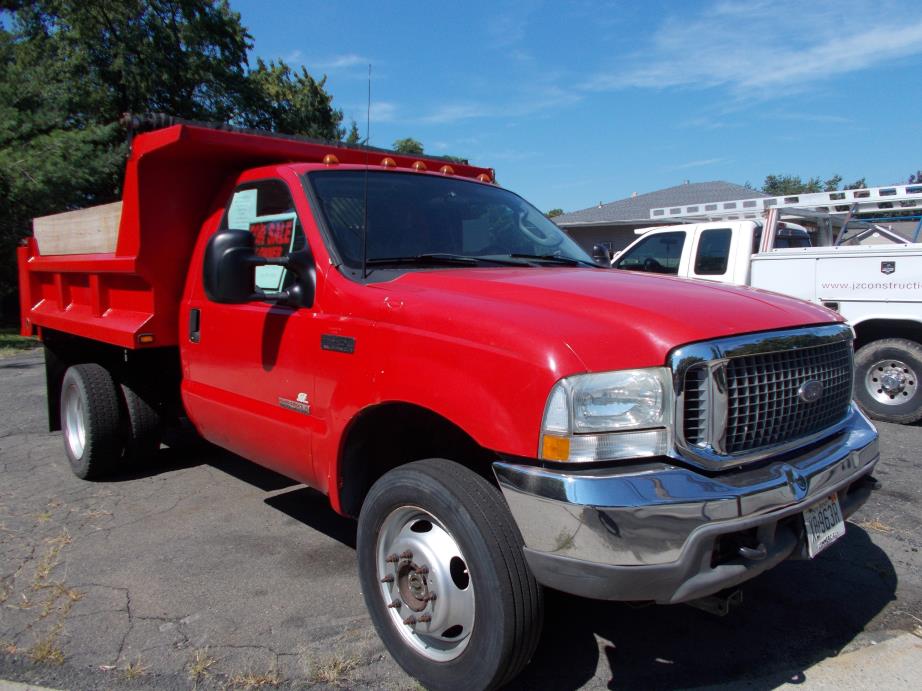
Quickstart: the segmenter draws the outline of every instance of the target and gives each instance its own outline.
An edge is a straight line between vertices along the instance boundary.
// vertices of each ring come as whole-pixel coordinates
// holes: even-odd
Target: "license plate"
[[[806,509],[803,513],[808,543],[809,557],[813,558],[820,552],[845,534],[845,526],[837,497],[834,493],[812,507]]]

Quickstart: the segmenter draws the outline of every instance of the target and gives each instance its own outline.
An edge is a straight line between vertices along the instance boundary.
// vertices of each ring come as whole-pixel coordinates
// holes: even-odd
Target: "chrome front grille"
[[[727,364],[728,414],[725,450],[729,455],[786,442],[821,431],[845,417],[851,399],[852,377],[852,348],[848,341],[831,344],[772,353],[731,358]],[[805,402],[798,394],[800,387],[807,381],[819,381],[823,386],[821,398],[814,402]]]
[[[853,371],[851,330],[846,325],[835,325],[765,333],[717,340],[679,348],[670,357],[677,394],[675,438],[677,451],[683,456],[708,467],[726,467],[761,458],[833,432],[846,418],[850,407]]]

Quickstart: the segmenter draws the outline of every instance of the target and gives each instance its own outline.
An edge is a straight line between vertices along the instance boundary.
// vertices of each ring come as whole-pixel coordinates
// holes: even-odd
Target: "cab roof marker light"
[[[487,183],[492,183],[493,179],[490,174],[486,173],[482,173],[477,176],[477,180]]]
[[[443,165],[439,170],[442,174],[447,175],[454,175],[454,169],[449,165]]]
[[[339,160],[334,154],[330,153],[325,155],[322,160],[323,165],[332,166],[339,164]]]
[[[427,167],[423,161],[415,161],[411,166],[413,170],[420,171],[426,171]]]
[[[391,168],[398,167],[394,159],[390,157],[386,157],[381,160],[380,166],[387,168]]]

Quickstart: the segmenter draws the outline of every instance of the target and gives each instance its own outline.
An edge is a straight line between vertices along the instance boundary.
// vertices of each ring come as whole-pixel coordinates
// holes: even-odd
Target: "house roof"
[[[557,216],[552,220],[559,226],[597,225],[601,224],[651,220],[650,211],[655,208],[686,205],[698,203],[709,203],[770,196],[750,188],[723,181],[709,181],[711,182],[687,183],[572,212]]]

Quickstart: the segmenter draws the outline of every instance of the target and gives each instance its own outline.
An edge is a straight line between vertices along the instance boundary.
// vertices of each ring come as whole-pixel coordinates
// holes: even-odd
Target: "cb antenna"
[[[364,281],[367,277],[367,247],[368,225],[368,176],[369,160],[370,130],[371,92],[371,73],[372,67],[369,62],[368,69],[368,84],[367,101],[366,124],[366,136],[364,144],[365,152],[365,163],[363,193],[363,223],[362,246],[362,278]]]

